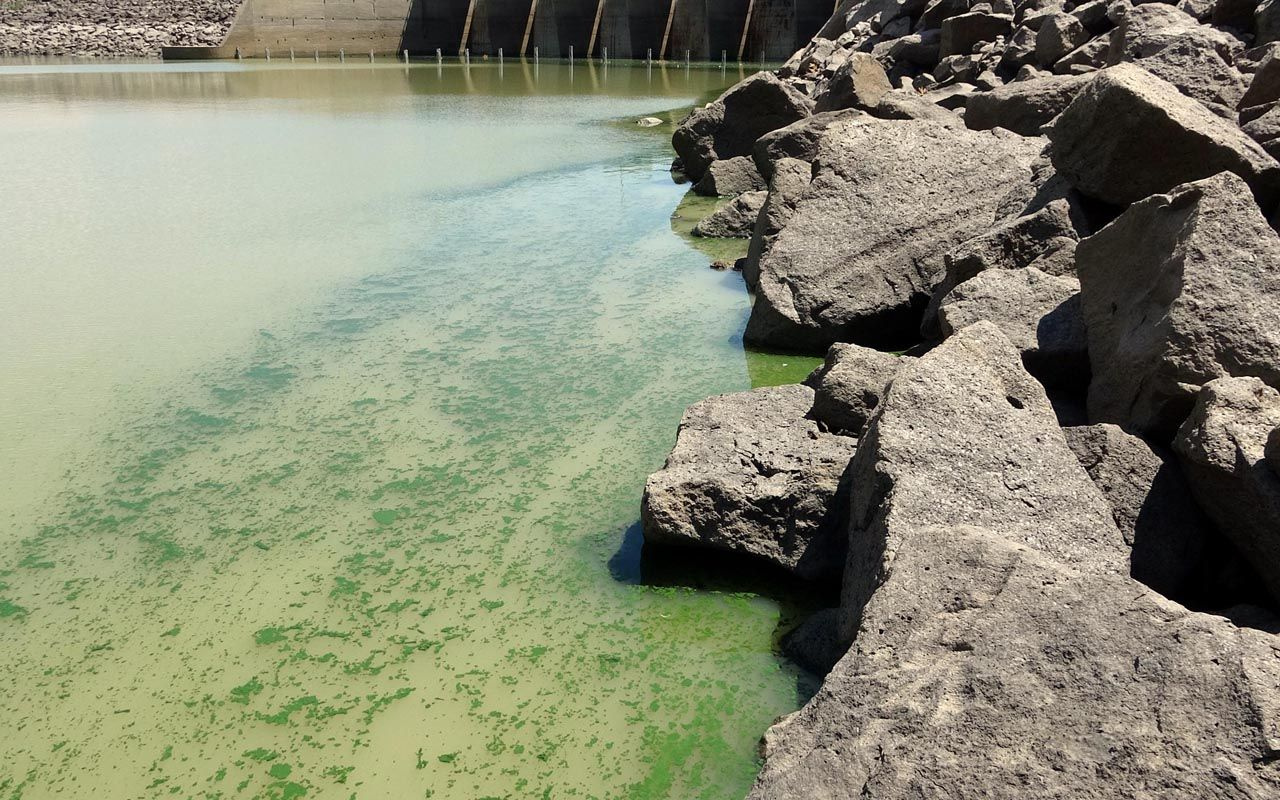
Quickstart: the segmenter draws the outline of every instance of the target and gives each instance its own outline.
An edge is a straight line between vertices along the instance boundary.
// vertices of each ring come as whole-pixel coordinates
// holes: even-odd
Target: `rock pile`
[[[224,40],[240,5],[240,0],[96,0],[90,3],[71,0],[0,0],[0,56],[40,55],[108,57],[158,57],[161,46],[216,46]]]
[[[803,623],[784,644],[798,661],[828,673],[817,697],[770,730],[753,798],[1280,798],[1280,326],[1280,1],[1222,0],[1139,3],[1120,0],[844,0],[818,37],[775,73],[757,74],[683,121],[673,139],[681,167],[704,193],[742,194],[707,227],[743,236],[754,219],[744,277],[756,296],[744,337],[754,345],[827,354],[806,385],[714,399],[690,410],[667,468],[651,479],[644,506],[647,537],[752,553],[817,581],[839,581],[841,603]],[[799,569],[811,551],[822,569]]]

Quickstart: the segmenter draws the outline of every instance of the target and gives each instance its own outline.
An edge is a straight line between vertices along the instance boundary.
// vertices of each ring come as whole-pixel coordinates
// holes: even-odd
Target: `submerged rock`
[[[1186,419],[1200,385],[1219,377],[1252,375],[1280,387],[1280,239],[1259,212],[1243,181],[1231,173],[1223,173],[1147,199],[1130,207],[1115,221],[1076,246],[1076,261],[1093,371],[1089,394],[1090,418],[1167,438]]]
[[[739,195],[727,204],[701,220],[694,226],[692,232],[695,236],[715,238],[750,238],[760,212],[768,195],[767,191],[750,191]]]
[[[765,740],[763,767],[749,800],[864,797],[882,800],[1164,797],[1262,800],[1280,795],[1280,645],[1271,634],[1237,627],[1225,618],[1190,612],[1121,575],[1079,572],[998,528],[907,526],[898,534],[892,567],[864,610],[858,639],[805,707],[771,728]],[[1264,611],[1238,612],[1274,624]]]
[[[680,425],[676,443],[662,470],[648,478],[642,502],[642,520],[645,540],[661,544],[701,546],[760,557],[808,579],[829,578],[838,573],[844,560],[843,501],[837,499],[843,474],[856,445],[856,439],[824,431],[808,416],[815,392],[806,386],[792,385],[712,397],[688,408]]]
[[[733,158],[715,161],[710,164],[703,176],[692,188],[696,193],[706,196],[735,196],[746,192],[764,190],[766,186],[752,159],[747,156],[738,156]]]
[[[942,257],[950,248],[988,229],[1011,183],[1030,181],[1029,165],[1040,149],[1033,139],[946,127],[927,121],[886,121],[861,115],[834,120],[819,138],[810,179],[787,198],[788,220],[759,260],[757,295],[745,335],[748,342],[804,350],[822,350],[838,339],[873,345],[888,345],[914,340],[924,306],[942,270]]]

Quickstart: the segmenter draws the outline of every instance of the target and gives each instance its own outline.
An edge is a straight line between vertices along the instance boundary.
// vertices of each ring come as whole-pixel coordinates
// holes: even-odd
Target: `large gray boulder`
[[[894,554],[901,551],[904,531],[917,525],[992,525],[1012,540],[1032,546],[1068,563],[1101,572],[1128,572],[1128,548],[1111,517],[1111,509],[1069,448],[1042,386],[1024,370],[1018,351],[991,322],[981,322],[960,331],[923,356],[902,366],[866,427],[850,467],[851,497],[849,552],[842,591],[843,629],[846,640],[857,630],[857,615],[892,566]]]
[[[1280,40],[1280,0],[1264,0],[1257,6],[1254,18],[1254,25],[1256,33],[1255,44],[1260,45]]]
[[[1261,146],[1266,152],[1274,157],[1280,153],[1280,105],[1274,105],[1271,109],[1259,116],[1241,125],[1242,130]]]
[[[1112,34],[1106,62],[1110,65],[1133,61],[1149,72],[1177,87],[1182,93],[1200,102],[1217,115],[1234,120],[1234,111],[1245,91],[1245,79],[1232,63],[1234,52],[1242,48],[1238,41],[1224,32],[1199,24],[1196,19],[1172,6],[1161,3],[1148,3],[1129,8]]]
[[[816,98],[815,111],[821,112],[851,108],[871,109],[875,107],[883,96],[893,88],[883,68],[875,58],[866,53],[852,53],[834,72],[825,90]]]
[[[804,381],[816,391],[811,415],[830,429],[852,435],[858,435],[903,363],[903,357],[852,344],[836,343],[828,350],[823,364]]]
[[[928,121],[887,121],[866,117],[847,117],[832,123],[820,138],[809,183],[793,204],[789,220],[760,260],[756,299],[744,336],[750,343],[819,352],[837,340],[889,345],[912,340],[947,250],[993,226],[996,208],[1011,184],[1030,181],[1029,165],[1040,149],[1033,139],[942,126]]]
[[[774,165],[779,160],[787,158],[810,162],[816,157],[822,137],[831,126],[844,120],[863,116],[864,112],[857,109],[842,109],[818,113],[761,136],[753,146],[753,158],[760,173],[767,181],[773,177]]]
[[[1185,604],[1199,601],[1206,590],[1206,564],[1222,558],[1223,544],[1214,528],[1196,504],[1173,454],[1155,447],[1110,423],[1064,428],[1067,442],[1111,506],[1114,520],[1132,550],[1130,575],[1164,595]]]
[[[700,546],[759,557],[809,579],[827,578],[839,572],[844,554],[843,503],[836,500],[843,474],[856,445],[856,439],[826,431],[806,416],[813,404],[814,390],[800,384],[711,397],[689,408],[681,421],[675,446],[662,469],[647,480],[642,502],[642,524],[646,541],[669,545]]]
[[[1061,75],[1009,83],[987,92],[976,93],[969,98],[964,117],[965,123],[970,129],[981,130],[1001,127],[1026,136],[1038,135],[1042,126],[1061,113],[1089,80],[1091,76]]]
[[[1174,86],[1129,63],[1103,69],[1088,83],[1049,128],[1048,135],[1053,145],[1050,152],[1056,170],[1084,194],[1117,205],[1129,204],[1184,183],[1226,171],[1242,176],[1259,196],[1269,202],[1280,185],[1280,165],[1234,125],[1208,111],[1202,105],[1181,94]]]
[[[1223,617],[1190,612],[1121,575],[1081,573],[994,528],[913,527],[903,531],[892,567],[866,609],[858,639],[805,707],[774,726],[765,737],[764,764],[748,800],[979,798],[988,800],[1145,798],[1263,800],[1280,796],[1280,641],[1270,633],[1236,626]],[[1269,620],[1267,613],[1251,608],[1254,619]]]
[[[983,319],[995,324],[1019,351],[1025,368],[1047,385],[1083,385],[1088,379],[1087,339],[1079,303],[1079,282],[1072,277],[1050,275],[1032,267],[1011,270],[987,270],[958,285],[943,297],[938,311],[942,335],[949,336]]]
[[[683,164],[686,175],[695,182],[701,179],[712,162],[750,154],[755,141],[763,134],[783,127],[807,116],[812,112],[813,101],[770,72],[760,72],[733,86],[715,101],[702,108],[694,110],[677,128],[672,137],[672,143]]]
[[[742,194],[698,222],[691,232],[696,236],[718,238],[751,238],[760,212],[768,195],[767,191],[751,191]]]
[[[752,158],[748,156],[737,156],[732,158],[713,161],[708,167],[703,176],[693,187],[695,193],[706,196],[735,196],[745,192],[762,190],[766,188],[766,183],[758,171]]]
[[[1007,37],[1012,31],[1012,16],[1008,15],[982,12],[970,12],[956,15],[943,20],[940,29],[940,57],[944,58],[954,55],[970,55],[975,45],[981,42],[994,42],[1000,37]]]
[[[1280,387],[1280,239],[1256,208],[1244,182],[1231,173],[1223,173],[1138,202],[1109,225],[1079,243],[1075,254],[1093,371],[1088,400],[1091,419],[1162,437],[1170,437],[1190,411],[1200,385],[1219,377],[1252,375]]]
[[[1254,73],[1244,94],[1239,101],[1239,108],[1255,107],[1280,100],[1280,46],[1272,46],[1263,57]]]
[[[1042,22],[1037,32],[1035,58],[1042,66],[1050,67],[1063,57],[1088,41],[1090,37],[1080,20],[1071,14],[1063,13],[1054,13]]]
[[[937,315],[943,299],[957,286],[986,271],[1022,269],[1033,266],[1042,272],[1057,276],[1074,275],[1074,251],[1078,239],[1070,202],[1059,198],[1032,213],[1013,217],[954,248],[944,255],[944,272],[934,291],[922,325],[922,334],[929,338],[939,335]]]
[[[800,202],[804,197],[812,180],[812,166],[809,162],[794,158],[781,158],[772,164],[769,190],[763,207],[759,213],[756,226],[753,232],[743,271],[743,276],[748,288],[754,292],[759,282],[761,260],[767,255],[777,237],[786,227]]]
[[[1197,500],[1223,533],[1232,540],[1248,562],[1260,574],[1273,599],[1280,602],[1280,478],[1266,460],[1267,439],[1280,423],[1280,393],[1256,378],[1222,378],[1206,384],[1199,393],[1194,410],[1177,434],[1174,445]]]

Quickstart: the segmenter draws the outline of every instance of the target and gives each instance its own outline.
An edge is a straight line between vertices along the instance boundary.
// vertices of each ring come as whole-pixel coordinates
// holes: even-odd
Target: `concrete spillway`
[[[785,59],[814,34],[832,12],[833,0],[245,0],[225,41],[218,47],[165,47],[165,59],[252,57],[320,54],[334,55],[342,51],[351,56],[378,54],[458,54],[468,49],[473,57],[496,56],[500,49],[506,57],[533,56],[535,47],[542,57],[552,58],[583,57],[631,59],[647,58],[683,60],[687,54],[694,60],[771,61]]]

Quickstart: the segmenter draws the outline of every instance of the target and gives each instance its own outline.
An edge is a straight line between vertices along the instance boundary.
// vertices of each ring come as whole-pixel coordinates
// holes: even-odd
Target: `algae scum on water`
[[[63,466],[64,477],[39,507],[0,519],[0,663],[8,679],[0,710],[8,734],[0,748],[0,798],[82,797],[315,798],[725,798],[743,795],[755,774],[757,738],[776,716],[797,707],[799,676],[776,657],[773,642],[783,614],[776,601],[753,593],[649,586],[635,581],[622,533],[634,525],[644,476],[662,463],[683,407],[710,393],[747,388],[749,379],[738,337],[747,303],[736,276],[716,273],[670,230],[669,216],[680,196],[665,172],[661,143],[617,133],[616,156],[598,163],[560,166],[494,185],[407,198],[403,213],[423,221],[360,276],[335,282],[317,301],[276,316],[242,346],[229,347],[179,379],[117,387],[104,399],[103,422]]]

